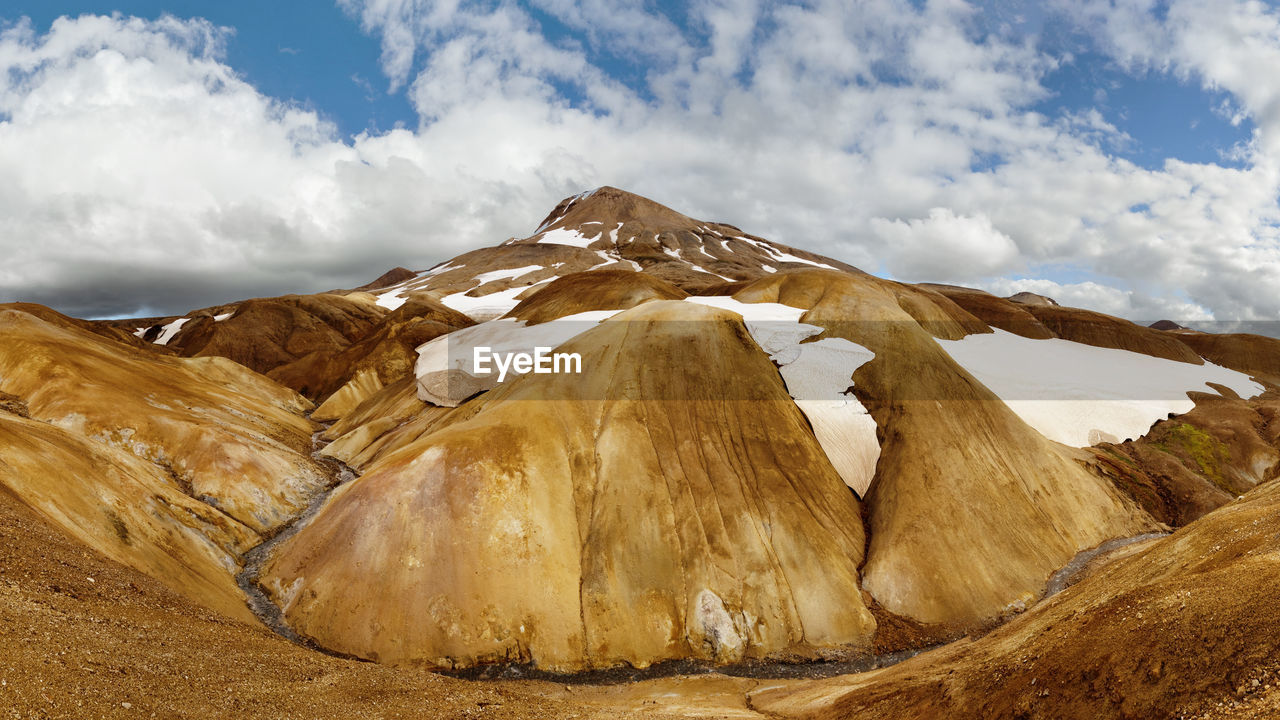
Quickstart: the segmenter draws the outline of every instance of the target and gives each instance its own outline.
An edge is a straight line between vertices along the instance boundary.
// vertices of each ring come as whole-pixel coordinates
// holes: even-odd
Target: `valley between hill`
[[[17,717],[883,717],[1269,717],[1280,711],[1277,673],[1280,563],[1280,339],[1200,333],[1169,323],[1149,328],[1027,294],[1004,298],[962,287],[902,284],[608,187],[564,199],[530,236],[475,250],[422,272],[396,268],[364,288],[246,300],[173,317],[91,323],[23,302],[0,306],[0,537],[0,705]],[[582,373],[497,375],[474,367],[475,348],[528,353],[541,346],[581,357]]]

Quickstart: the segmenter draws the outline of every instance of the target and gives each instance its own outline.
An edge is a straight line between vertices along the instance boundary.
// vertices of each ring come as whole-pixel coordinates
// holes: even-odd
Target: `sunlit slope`
[[[1179,717],[1181,709],[1263,691],[1249,668],[1274,664],[1280,649],[1280,637],[1270,631],[1280,619],[1274,591],[1280,583],[1280,536],[1275,519],[1280,511],[1280,486],[1272,481],[1167,537],[1136,546],[1048,601],[978,640],[963,641],[885,670],[805,684],[794,689],[759,693],[752,698],[754,706],[772,716],[821,718],[1016,717],[1020,715],[1085,720],[1101,717]]]
[[[853,376],[855,392],[875,420],[883,442],[875,477],[865,500],[870,540],[863,584],[888,610],[927,622],[968,623],[991,617],[1036,599],[1049,575],[1079,551],[1113,537],[1130,536],[1159,526],[1112,486],[1084,470],[1071,453],[1026,425],[1004,403],[950,358],[931,333],[957,340],[967,334],[966,314],[940,297],[869,277],[822,271],[802,271],[757,281],[734,296],[744,302],[778,302],[808,309],[801,321],[826,328],[829,336],[844,338],[875,352],[875,359],[861,366]]]
[[[570,670],[686,658],[726,661],[770,656],[813,657],[867,649],[875,623],[862,604],[857,569],[865,546],[858,503],[831,468],[770,362],[732,313],[668,300],[628,310],[564,346],[595,371],[582,375],[526,375],[449,414],[435,431],[366,467],[362,477],[338,491],[300,533],[277,548],[262,577],[293,628],[332,649],[387,662],[418,661],[446,667],[504,660],[531,661],[543,669]],[[377,593],[351,593],[352,587],[377,587]]]
[[[56,425],[72,434],[125,450],[161,468],[184,492],[213,506],[257,532],[273,530],[295,514],[328,482],[325,470],[309,456],[313,424],[300,414],[310,404],[298,395],[224,358],[181,359],[132,348],[73,327],[60,327],[19,311],[0,311],[0,390],[24,401],[31,418]]]
[[[0,411],[0,448],[4,448],[0,469],[0,489],[11,494],[72,537],[111,558],[157,578],[179,592],[233,618],[256,623],[235,582],[238,554],[257,543],[257,535],[237,521],[184,494],[160,468],[121,449],[77,437],[55,426]]]

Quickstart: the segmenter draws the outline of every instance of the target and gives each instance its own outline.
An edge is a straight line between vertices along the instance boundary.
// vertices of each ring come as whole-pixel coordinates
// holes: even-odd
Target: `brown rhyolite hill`
[[[122,448],[160,468],[187,492],[259,532],[271,531],[295,515],[327,481],[327,471],[309,456],[313,424],[301,415],[311,404],[296,394],[225,358],[177,358],[135,349],[73,327],[61,327],[17,310],[0,311],[0,390],[24,402],[29,417],[110,446]]]
[[[1180,711],[1214,706],[1214,701],[1261,695],[1270,689],[1252,680],[1273,676],[1280,637],[1265,630],[1280,620],[1280,606],[1273,601],[1280,575],[1280,536],[1275,531],[1280,485],[1270,482],[1169,536],[1127,548],[1065,591],[980,639],[961,641],[885,670],[753,694],[751,705],[772,716],[813,718],[1044,717],[1071,719],[1191,716]],[[1275,692],[1270,692],[1269,706],[1275,710]]]
[[[1061,306],[1051,299],[1029,293],[1022,293],[1005,299],[974,289],[925,284],[930,288],[936,290],[991,326],[1026,337],[1040,339],[1054,337],[1093,346],[1126,350],[1163,358],[1198,364],[1204,362],[1196,351],[1180,341],[1181,337],[1093,311]]]
[[[1217,334],[1192,331],[1169,333],[1210,361],[1254,376],[1273,385],[1280,385],[1280,339],[1250,334],[1236,333]]]
[[[776,302],[810,309],[801,319],[872,350],[877,357],[854,373],[856,393],[875,419],[882,438],[881,455],[866,503],[870,539],[863,586],[890,611],[932,623],[975,623],[1036,599],[1046,577],[1078,552],[1108,539],[1158,529],[1157,524],[1113,487],[1088,474],[1066,449],[1044,439],[951,359],[929,334],[955,339],[968,334],[967,313],[938,296],[864,276],[809,270],[763,279],[736,293],[736,299],[752,302]]]
[[[323,649],[387,663],[463,668],[497,661],[562,671],[692,660],[708,663],[862,657],[875,650],[917,648],[968,630],[975,635],[888,670],[825,681],[722,681],[715,692],[741,716],[888,717],[1150,717],[1195,710],[1265,674],[1273,648],[1275,480],[1280,471],[1280,340],[1140,326],[1024,292],[1005,299],[962,287],[895,283],[608,187],[563,200],[532,235],[468,253],[423,272],[396,269],[357,290],[250,300],[193,312],[164,347],[153,343],[173,318],[92,324],[21,304],[0,314],[0,511],[19,502],[77,541],[247,626],[279,621]],[[1251,399],[1216,386],[1191,393],[1195,408],[1126,443],[1074,449],[1048,442],[937,344],[994,329],[1237,369],[1272,389]],[[690,293],[789,305],[830,339],[846,339],[876,354],[848,379],[876,426],[881,455],[864,498],[846,488],[771,360],[736,314],[683,301]],[[579,376],[525,376],[448,409],[419,400],[412,371],[418,345],[499,314],[533,325],[591,309],[623,312],[569,342],[595,371]],[[244,629],[146,611],[147,622],[173,623],[183,661],[216,681],[241,677],[209,659]],[[243,641],[255,663],[349,674],[348,666],[271,637]],[[146,643],[125,649],[76,619],[67,631],[150,666],[167,653]],[[424,687],[419,669],[386,667],[375,682],[414,694]],[[685,681],[658,681],[635,696],[670,707]],[[1171,528],[1174,535],[1093,553],[1101,543]],[[23,643],[23,657],[56,656],[52,633]],[[269,707],[307,708],[263,690]],[[344,707],[368,708],[320,681]],[[58,600],[59,613],[103,613]],[[265,615],[254,583],[281,612]],[[711,699],[695,693],[681,711]],[[446,685],[461,697],[476,686]]]
[[[610,187],[604,187],[563,200],[544,220],[533,235],[461,255],[399,286],[406,292],[430,292],[442,297],[461,292],[480,297],[514,287],[534,287],[568,274],[590,270],[632,270],[654,276],[689,293],[734,281],[750,280],[786,269],[821,266],[860,274],[858,269],[836,260],[760,238],[725,223],[698,221],[646,198]],[[480,274],[526,267],[538,267],[515,277],[478,281]]]
[[[55,324],[18,310],[0,311],[0,389],[7,410],[0,413],[0,485],[65,531],[109,557],[153,575],[180,592],[233,617],[254,622],[234,579],[241,555],[298,513],[330,483],[330,470],[309,456],[314,425],[301,414],[311,405],[304,398],[225,358],[184,359],[158,354],[88,332],[73,323]]]
[[[600,270],[568,275],[557,279],[529,298],[522,301],[505,316],[523,321],[532,325],[591,310],[625,310],[653,300],[673,300],[685,298],[689,294],[653,276],[624,270]]]
[[[1153,517],[1172,525],[1184,525],[1280,474],[1280,395],[1275,390],[1244,401],[1227,389],[1219,393],[1190,393],[1196,407],[1188,413],[1156,423],[1144,437],[1118,445],[1104,443],[1095,448],[1096,468],[1130,493]]]
[[[412,669],[338,658],[296,645],[260,626],[234,620],[170,590],[155,577],[109,559],[55,526],[0,486],[0,628],[4,651],[0,655],[0,705],[7,715],[19,717],[120,718],[238,718],[264,720],[293,717],[332,720],[359,718],[489,718],[493,720],[554,720],[571,717],[594,720],[683,718],[688,712],[664,712],[651,702],[630,707],[602,693],[600,699],[545,683],[476,683]]]
[[[858,504],[827,462],[769,361],[756,348],[737,315],[669,300],[635,307],[569,343],[588,365],[612,369],[586,377],[527,375],[452,413],[429,434],[364,469],[362,477],[341,489],[297,535],[274,549],[261,578],[293,628],[329,648],[385,662],[416,661],[447,668],[499,661],[533,662],[540,668],[562,671],[690,658],[724,662],[775,656],[814,657],[866,652],[875,626],[859,595],[857,570],[865,546]],[[352,595],[347,588],[377,584],[382,590],[374,597]],[[386,497],[402,498],[394,507],[369,513]]]

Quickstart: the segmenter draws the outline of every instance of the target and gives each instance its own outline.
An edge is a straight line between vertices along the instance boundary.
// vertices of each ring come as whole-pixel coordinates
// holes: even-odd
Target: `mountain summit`
[[[620,268],[645,273],[692,293],[760,278],[786,269],[813,267],[860,273],[856,268],[826,257],[766,240],[727,224],[696,220],[643,197],[608,186],[563,199],[529,237],[508,240],[500,245],[469,252],[393,286],[380,294],[380,301],[389,308],[416,292],[434,293],[446,305],[478,319],[497,317],[553,280],[578,272]]]
[[[563,199],[541,222],[535,234],[559,228],[580,231],[585,224],[604,224],[614,228],[615,224],[635,223],[654,232],[698,229],[706,225],[655,201],[611,186],[603,186],[594,190],[583,192]],[[731,226],[714,223],[727,228]]]

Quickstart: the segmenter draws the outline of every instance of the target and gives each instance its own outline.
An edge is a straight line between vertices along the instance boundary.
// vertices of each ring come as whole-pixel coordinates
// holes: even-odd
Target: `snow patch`
[[[427,277],[436,275],[453,270],[465,267],[465,264],[461,264],[457,266],[452,265],[453,260],[451,260],[436,266],[424,272],[418,273],[417,278]]]
[[[542,233],[537,242],[540,244],[554,244],[585,248],[590,244],[596,240],[592,238],[588,238],[575,230],[571,230],[563,228],[559,228]]]
[[[777,303],[744,303],[728,296],[694,296],[686,299],[686,301],[719,308],[729,310],[742,316],[747,323],[756,322],[779,322],[798,323],[800,318],[807,310]],[[811,329],[817,326],[808,325]]]
[[[219,322],[224,321],[230,318],[234,313],[234,311],[216,315],[213,318],[215,322]]]
[[[637,271],[639,266],[632,261],[627,261],[617,256],[616,251],[595,250],[596,254],[601,258],[602,262],[596,265],[589,267],[587,271],[593,270],[608,265],[623,262],[632,262],[633,265],[637,265]]]
[[[516,297],[528,289],[529,285],[522,285],[476,297],[467,295],[470,290],[452,294],[444,297],[441,302],[452,309],[459,311],[477,321],[485,321],[501,316],[515,307],[520,302]],[[478,274],[473,278],[479,282],[476,288],[497,280],[508,279],[517,279],[532,272],[545,269],[541,264],[496,270]]]
[[[390,310],[395,310],[405,303],[408,299],[401,296],[402,289],[394,289],[382,293],[376,296],[376,304]]]
[[[158,338],[154,342],[154,344],[165,345],[174,338],[184,324],[188,322],[190,318],[180,318],[169,323],[163,326],[162,331]]]
[[[732,279],[726,277],[710,271],[700,266],[690,264],[689,266],[695,271],[704,273],[728,282],[733,282]]]
[[[576,202],[583,199],[592,196],[598,188],[595,190],[585,191],[572,197],[566,205],[564,211],[559,215],[552,219],[545,222],[536,229],[534,235],[541,233],[544,229],[553,225],[567,215]]]
[[[810,265],[816,267],[835,270],[839,269],[831,265],[802,258],[789,253],[775,251],[774,257],[783,262],[792,262]]]
[[[852,393],[854,371],[875,357],[870,350],[842,338],[828,338],[797,346],[799,353],[795,360],[779,367],[788,390],[813,427],[816,438],[839,475],[861,497],[865,496],[874,475],[880,452],[875,421]]]
[[[468,296],[465,291],[452,294],[442,298],[441,302],[447,306],[470,317],[474,320],[483,321],[498,317],[513,309],[520,301],[515,297],[527,290],[528,286],[516,286],[507,289],[479,297]]]
[[[1213,392],[1205,383],[1212,382],[1231,388],[1242,397],[1253,397],[1265,389],[1243,374],[1208,362],[1195,365],[1122,350],[1095,347],[1060,339],[1029,339],[997,329],[991,334],[971,335],[956,341],[938,340],[953,359],[996,394],[1027,423],[1049,439],[1078,448],[1102,442],[1118,442],[1143,436],[1153,423],[1170,415],[1188,412],[1195,404],[1185,395],[1189,391]]]
[[[802,258],[786,252],[779,250],[767,242],[753,240],[745,237],[738,237],[737,239],[744,241],[765,252],[779,262],[790,262],[810,265],[816,267],[835,270],[839,269],[827,264]]]
[[[535,271],[545,269],[540,265],[531,265],[517,268],[503,269],[477,274],[474,279],[478,281],[480,285],[493,281],[503,279],[514,279],[524,275]]]
[[[742,303],[729,296],[689,297],[690,302],[726,309],[738,313],[755,341],[778,365],[788,392],[813,426],[817,440],[842,480],[860,496],[864,496],[873,478],[880,451],[875,422],[851,392],[853,371],[875,357],[870,350],[844,339],[830,338],[809,342],[804,341],[823,332],[822,327],[798,322],[806,310],[775,303]]]

